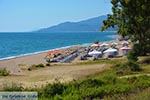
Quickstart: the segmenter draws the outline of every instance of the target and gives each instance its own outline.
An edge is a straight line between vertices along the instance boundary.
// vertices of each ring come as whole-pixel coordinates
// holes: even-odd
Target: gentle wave
[[[62,32],[61,34],[56,32],[57,33],[48,33],[42,34],[44,33],[38,33],[34,34],[30,32],[27,33],[19,33],[21,34],[15,33],[8,34],[6,33],[1,33],[0,36],[1,43],[0,46],[0,60],[10,59],[25,56],[30,55],[37,54],[45,52],[52,50],[55,50],[52,48],[59,49],[68,48],[68,47],[76,45],[82,45],[85,47],[86,47],[92,43],[93,41],[98,40],[102,42],[111,40],[115,40],[112,38],[106,36],[111,35],[117,34],[113,32],[75,32],[77,33],[71,32]],[[62,48],[59,48],[60,47]]]
[[[47,50],[41,51],[31,53],[16,55],[18,56],[13,56],[2,58],[0,58],[0,61],[5,60],[13,59],[21,57],[33,55],[37,54],[44,53],[54,50],[60,50],[65,49],[76,46],[81,46],[85,44],[79,45],[81,44],[76,44],[78,45],[72,45],[58,48],[51,49]],[[84,43],[87,44],[91,44],[89,43]]]

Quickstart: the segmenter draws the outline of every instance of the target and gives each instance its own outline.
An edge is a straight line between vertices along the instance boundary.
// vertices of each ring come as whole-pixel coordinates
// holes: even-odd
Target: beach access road
[[[104,66],[106,65],[105,64],[101,64],[85,65],[81,65],[71,64],[65,65],[61,64],[63,65],[55,65],[47,67],[34,70],[30,71],[25,70],[27,71],[20,72],[20,74],[3,77],[0,78],[0,85],[12,83],[13,82],[19,84],[19,83],[23,84],[24,87],[39,87],[44,85],[48,83],[52,83],[57,81],[62,82],[68,82],[74,80],[83,78],[88,77],[88,76],[97,74],[103,71],[109,67]]]

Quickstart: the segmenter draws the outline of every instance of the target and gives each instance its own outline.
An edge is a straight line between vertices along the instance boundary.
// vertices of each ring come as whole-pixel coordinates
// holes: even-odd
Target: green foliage
[[[118,96],[118,95],[122,95],[123,96],[132,93],[136,92],[136,90],[141,89],[139,90],[144,89],[148,87],[150,87],[150,76],[128,77],[130,78],[124,79],[119,79],[115,76],[114,75],[110,75],[106,74],[107,75],[100,76],[99,78],[93,79],[87,79],[85,80],[72,82],[68,84],[60,83],[56,83],[47,85],[43,90],[39,96],[41,97],[39,98],[45,98],[43,97],[49,98],[52,100],[71,100],[69,99],[78,100],[93,100],[93,99],[97,100],[102,99],[106,97],[114,97],[114,98]]]
[[[3,85],[3,90],[6,91],[21,91],[25,90],[30,91],[37,91],[39,95],[39,100],[100,100],[104,99],[109,100],[126,100],[126,97],[130,95],[129,94],[136,93],[137,90],[143,90],[150,87],[150,76],[145,75],[139,76],[135,76],[126,78],[120,77],[121,76],[126,74],[124,73],[128,72],[129,75],[129,72],[136,71],[140,71],[140,67],[136,62],[130,61],[127,62],[126,59],[111,59],[113,60],[104,61],[108,64],[114,64],[110,69],[98,75],[85,79],[74,81],[68,83],[64,83],[56,82],[58,83],[49,84],[41,88],[33,89],[24,89],[22,85],[23,84],[18,84],[14,83],[8,84],[8,83]],[[117,76],[118,74],[120,76],[119,77]],[[40,68],[38,67],[34,66],[37,68]],[[40,66],[42,65],[37,65]]]
[[[141,64],[150,64],[150,57],[146,57],[140,61],[138,62]]]
[[[79,88],[82,87],[87,88],[92,87],[96,86],[94,87],[99,86],[101,86],[105,83],[101,80],[92,79],[88,79],[86,80],[85,80],[80,83],[79,84]]]
[[[111,84],[115,84],[117,80],[116,76],[112,74],[108,74],[106,75],[105,75],[101,78],[106,82],[104,83]]]
[[[117,59],[101,59],[93,61],[90,61],[77,63],[77,65],[85,65],[98,64],[114,64],[124,62],[128,60],[125,58],[119,58]]]
[[[59,83],[55,83],[53,84],[49,84],[46,86],[45,87],[43,90],[43,95],[41,96],[46,97],[50,97],[48,98],[53,97],[56,95],[61,95],[63,92],[65,88],[65,86],[63,84]]]
[[[46,63],[46,66],[50,66],[50,63]]]
[[[121,62],[116,63],[112,65],[112,68],[116,75],[120,76],[124,75],[128,75],[134,72],[138,72],[143,70],[142,69],[137,63],[132,60],[131,61]]]
[[[129,61],[123,66],[128,67],[132,70],[130,71],[141,71],[142,70],[140,66],[135,62],[131,61]]]
[[[5,68],[1,69],[0,70],[0,76],[6,76],[10,75],[10,71],[9,71]]]
[[[30,71],[34,69],[43,68],[46,66],[43,64],[36,64],[38,65],[33,64],[32,66],[27,69]]]
[[[99,59],[101,60],[90,61],[84,62],[80,62],[76,64],[79,65],[84,65],[97,64],[110,63],[110,60],[106,59],[108,60],[104,59]]]
[[[116,70],[116,75],[120,76],[124,75],[124,71],[122,70],[118,70],[117,72]]]
[[[142,76],[125,78],[117,78],[113,73],[109,72],[103,74],[98,76],[99,77],[94,77],[82,80],[75,81],[68,83],[64,83],[56,82],[58,83],[49,84],[39,89],[29,89],[26,91],[37,91],[39,95],[39,100],[99,100],[103,99],[110,100],[115,100],[119,98],[120,98],[120,100],[127,100],[125,99],[121,99],[123,96],[124,98],[127,96],[132,93],[136,93],[137,90],[142,90],[150,87],[150,76],[145,76],[147,75]],[[3,85],[3,90],[6,91],[20,91],[27,90],[23,88],[22,84],[10,83],[8,83]]]
[[[150,22],[150,13],[148,13],[150,8],[150,1],[148,0],[111,0],[112,6],[112,10],[113,14],[109,14],[107,20],[104,20],[103,22],[104,26],[102,27],[102,31],[108,28],[109,27],[114,27],[116,24],[118,27],[118,33],[124,37],[125,36],[129,36],[132,40],[134,43],[135,46],[136,44],[134,51],[137,55],[138,56],[144,56],[148,54],[150,54],[150,28],[149,30]],[[133,58],[134,56],[130,57]],[[133,51],[132,54],[134,54]]]
[[[143,90],[137,89],[138,90],[132,93],[122,94],[117,94],[109,95],[104,97],[104,100],[150,100],[150,88],[146,89]]]
[[[35,67],[45,67],[44,64],[37,64],[39,65],[35,65]]]
[[[134,48],[136,46],[134,46],[132,50],[128,53],[127,58],[131,61],[137,61],[138,60],[138,56],[136,55],[138,55]]]
[[[24,89],[22,84],[18,83],[7,83],[3,84],[3,90],[6,91],[22,91]]]

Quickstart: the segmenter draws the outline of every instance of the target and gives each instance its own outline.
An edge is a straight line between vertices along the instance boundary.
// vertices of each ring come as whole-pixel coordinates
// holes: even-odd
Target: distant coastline
[[[100,31],[100,27],[104,26],[103,25],[103,21],[107,19],[107,15],[103,15],[101,16],[100,16],[92,18],[86,20],[82,20],[77,22],[64,22],[59,24],[44,28],[42,28],[34,32],[63,32],[61,31],[66,32],[96,32]],[[116,31],[117,29],[117,27],[113,27],[115,28],[109,28],[105,31]]]

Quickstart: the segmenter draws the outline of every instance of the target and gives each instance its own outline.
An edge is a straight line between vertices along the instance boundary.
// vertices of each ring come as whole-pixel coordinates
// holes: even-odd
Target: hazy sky
[[[106,14],[111,13],[111,7],[110,0],[0,0],[0,32],[21,31],[31,31],[46,27],[47,27],[58,24],[59,23],[67,21],[72,21],[74,22],[90,18],[95,17]]]

